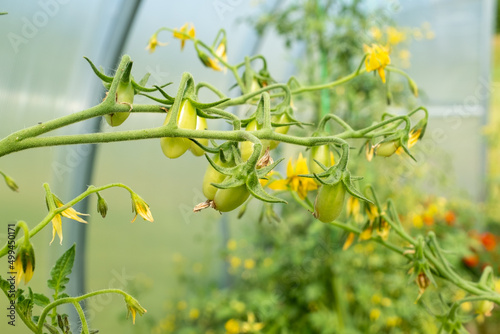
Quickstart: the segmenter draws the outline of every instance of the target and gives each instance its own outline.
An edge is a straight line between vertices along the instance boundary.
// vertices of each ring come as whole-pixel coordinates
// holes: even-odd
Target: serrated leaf
[[[10,289],[10,285],[11,286],[9,282],[8,281],[4,279],[0,276],[0,289],[4,291],[7,296]]]
[[[54,299],[57,299],[60,293],[66,289],[66,285],[69,281],[68,275],[72,272],[72,268],[74,263],[76,247],[74,243],[73,246],[66,251],[56,262],[50,273],[51,277],[47,282],[49,288],[54,290]]]
[[[42,294],[38,293],[34,293],[33,296],[33,302],[38,306],[44,307],[48,305],[50,303],[50,299],[46,296]]]
[[[288,203],[284,200],[280,198],[271,195],[266,192],[260,183],[256,173],[251,173],[248,177],[246,183],[248,189],[251,194],[256,198],[262,201],[272,203],[283,203],[287,204]]]

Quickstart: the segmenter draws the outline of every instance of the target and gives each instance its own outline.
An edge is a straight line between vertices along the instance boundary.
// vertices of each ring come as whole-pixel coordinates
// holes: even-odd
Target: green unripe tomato
[[[278,115],[272,116],[272,122],[277,123],[288,123],[291,121],[286,113],[281,114],[283,115]],[[290,126],[280,126],[282,127],[277,127],[273,130],[277,133],[283,134],[287,134],[289,130]],[[271,150],[277,147],[279,143],[279,141],[271,141],[270,146]]]
[[[135,92],[133,87],[131,83],[126,83],[120,82],[117,88],[116,95],[116,99],[117,103],[125,103],[132,104],[134,99]],[[131,112],[119,112],[115,113],[111,113],[103,116],[109,125],[113,127],[121,125],[129,116]]]
[[[400,145],[399,141],[393,140],[394,141],[383,142],[379,144],[375,147],[375,151],[374,151],[376,155],[386,157],[392,156],[398,149]]]
[[[341,213],[343,209],[346,191],[344,184],[340,181],[333,185],[322,185],[319,190],[315,202],[315,206],[314,217],[325,223],[331,222],[338,218]]]
[[[169,158],[174,159],[179,157],[185,153],[191,146],[191,141],[187,138],[165,137],[160,139],[161,147],[164,154]],[[190,129],[192,130],[196,128],[197,118],[196,110],[189,100],[185,99],[182,103],[179,111],[177,117],[177,127],[185,129]],[[171,113],[169,112],[165,120],[164,125],[168,123],[171,117]]]
[[[241,144],[241,156],[243,161],[245,161],[249,159],[253,152],[254,143],[253,143],[249,141],[243,141]],[[253,120],[247,124],[246,131],[253,131],[261,129],[258,125],[256,120],[255,119]],[[260,155],[261,156],[265,153],[266,149],[271,146],[270,140],[261,140],[262,145],[262,149]]]
[[[316,160],[328,167],[332,165],[332,161],[330,153],[329,145],[322,145],[318,146],[314,146],[310,149],[310,153],[308,161],[309,167],[310,172],[318,174],[324,171],[315,161]]]
[[[216,170],[209,164],[206,171],[203,179],[202,188],[204,194],[208,200],[214,200],[215,195],[218,190],[219,189],[210,184],[213,183],[220,183],[227,177]],[[220,160],[219,154],[216,154],[213,159],[215,163],[224,167],[228,164],[223,164]]]
[[[213,200],[214,202],[215,209],[224,212],[228,212],[234,210],[245,202],[249,196],[249,192],[247,189],[245,184],[237,187],[226,189],[218,189]]]
[[[197,117],[196,130],[198,130],[203,131],[208,129],[207,122],[205,118],[198,116]],[[191,141],[190,149],[192,153],[196,156],[202,156],[205,152],[203,149],[193,142]],[[201,144],[207,146],[209,141],[207,138],[201,139],[193,138],[195,139]]]

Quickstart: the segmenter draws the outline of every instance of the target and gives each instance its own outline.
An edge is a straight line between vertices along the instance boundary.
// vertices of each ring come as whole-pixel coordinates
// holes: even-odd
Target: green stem
[[[112,293],[120,294],[124,296],[124,297],[128,297],[129,295],[123,291],[118,289],[104,289],[88,293],[78,297],[71,297],[61,298],[52,302],[43,309],[38,322],[38,327],[35,332],[41,334],[42,334],[43,325],[48,314],[52,309],[60,305],[71,303],[77,303],[85,299],[98,295]]]
[[[82,333],[85,334],[89,334],[89,330],[86,318],[82,308],[79,302],[75,302],[71,303],[73,304],[80,318],[80,319],[82,326]]]
[[[52,208],[42,221],[32,229],[29,232],[30,237],[32,237],[45,227],[52,219],[55,215],[59,214],[65,210],[79,202],[91,194],[107,189],[114,187],[120,187],[126,189],[129,193],[133,193],[132,189],[125,185],[120,183],[115,183],[99,187],[89,186],[87,190],[62,206],[58,208]],[[8,253],[8,244],[6,243],[0,250],[0,258],[4,256]],[[16,246],[24,242],[24,236],[16,240]],[[44,184],[44,187],[47,193],[50,193],[50,190],[47,184]],[[54,202],[49,201],[48,200],[49,206]]]

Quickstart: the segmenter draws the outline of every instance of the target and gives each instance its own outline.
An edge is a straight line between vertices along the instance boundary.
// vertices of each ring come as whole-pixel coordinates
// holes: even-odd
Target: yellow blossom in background
[[[229,239],[227,243],[227,248],[228,250],[233,251],[237,248],[237,242],[233,239]]]
[[[396,45],[402,42],[406,39],[406,37],[405,33],[399,30],[394,27],[388,27],[386,31],[387,35],[387,40],[390,45]]]
[[[247,321],[242,323],[241,329],[243,333],[255,333],[260,331],[264,326],[264,325],[265,324],[256,322],[254,313],[248,313],[247,317]]]
[[[415,40],[419,40],[423,39],[424,36],[423,35],[422,31],[418,28],[414,28],[413,31],[413,36]]]
[[[229,262],[230,262],[230,266],[233,268],[238,268],[241,264],[242,260],[238,257],[234,256],[231,256]]]
[[[254,268],[256,264],[255,260],[251,259],[246,259],[244,262],[244,267],[245,269],[249,269],[249,270]]]
[[[413,213],[412,218],[412,222],[414,226],[414,227],[419,229],[423,227],[423,220],[422,216],[415,213]]]
[[[375,321],[380,317],[381,313],[380,309],[376,308],[370,310],[370,315],[369,313],[370,320]]]
[[[179,29],[175,29],[173,33],[173,37],[181,40],[181,49],[182,51],[185,45],[185,40],[196,37],[195,36],[195,30],[194,25],[187,23],[186,23]],[[189,36],[185,36],[184,34],[188,35]]]
[[[365,59],[365,63],[366,71],[369,72],[376,70],[384,83],[386,82],[386,80],[384,68],[391,63],[390,59],[388,46],[386,47],[373,43],[371,47],[364,44],[364,50],[367,55]]]
[[[404,61],[408,61],[410,59],[411,55],[410,51],[406,49],[405,49],[398,51],[398,56],[400,59]]]
[[[272,265],[273,264],[273,260],[270,258],[268,257],[264,259],[263,264],[264,267],[268,267]]]
[[[152,35],[149,41],[147,47],[146,45],[146,50],[149,50],[150,54],[151,53],[155,52],[157,46],[164,46],[168,44],[169,43],[162,43],[158,42],[157,38],[157,34],[156,33]]]
[[[179,301],[177,304],[177,309],[180,311],[185,310],[187,307],[187,302],[185,301]]]
[[[392,302],[390,298],[385,297],[383,298],[382,299],[380,303],[382,306],[387,307],[391,306]]]
[[[193,264],[192,268],[195,273],[200,273],[203,269],[203,264],[199,262],[197,262]]]
[[[195,320],[199,318],[200,312],[198,309],[194,308],[189,311],[189,317],[191,320]]]
[[[380,41],[382,38],[382,31],[377,27],[371,27],[370,29],[370,33],[372,36],[376,41]]]
[[[390,316],[392,317],[388,317],[386,321],[386,325],[389,327],[395,327],[400,325],[402,321],[402,319],[400,317],[396,316]]]
[[[275,190],[291,190],[297,192],[301,199],[305,199],[309,191],[317,189],[317,185],[312,178],[301,177],[298,175],[309,174],[309,171],[307,165],[307,160],[303,156],[301,152],[294,166],[291,158],[288,162],[287,169],[287,179],[276,180],[269,184],[269,188]]]
[[[352,244],[355,238],[355,233],[351,232],[350,232],[343,246],[342,250],[347,250]]]
[[[225,329],[227,334],[239,334],[240,332],[240,322],[234,319],[231,319],[227,321],[225,325]]]

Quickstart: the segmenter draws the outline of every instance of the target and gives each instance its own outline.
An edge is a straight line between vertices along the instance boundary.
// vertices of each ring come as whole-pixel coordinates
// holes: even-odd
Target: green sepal
[[[354,186],[353,182],[352,182],[354,177],[352,177],[349,171],[345,171],[342,176],[342,180],[347,191],[350,195],[358,198],[369,203],[374,204],[371,200],[362,195],[360,191]]]
[[[137,94],[143,96],[144,96],[152,100],[160,103],[166,105],[170,105],[174,102],[166,99],[164,100],[147,94],[141,93]]]
[[[233,175],[234,172],[237,167],[233,167],[227,168],[228,167],[223,167],[217,164],[206,154],[205,155],[205,156],[213,168],[220,173],[228,176]],[[228,161],[227,159],[226,161]]]
[[[262,201],[270,203],[283,203],[288,204],[285,200],[279,198],[271,195],[266,192],[260,183],[256,173],[250,173],[246,180],[247,189],[251,194],[254,197]]]
[[[126,66],[120,80],[123,83],[130,83],[132,80],[131,72],[133,64],[133,61],[129,61]]]
[[[132,79],[132,84],[134,88],[137,92],[153,92],[157,91],[157,88],[155,87],[148,88],[143,85],[139,84],[133,80]],[[162,88],[167,86],[173,84],[173,82],[170,82],[160,86]],[[149,73],[145,74],[148,75]]]
[[[221,104],[230,100],[230,98],[225,98],[214,102],[208,103],[202,103],[195,100],[189,97],[186,98],[193,104],[193,106],[199,109],[205,109],[215,107]]]
[[[412,155],[406,145],[402,144],[401,145],[401,146],[405,152],[406,153],[416,162],[417,162],[416,158]]]
[[[44,323],[44,328],[48,330],[49,330],[50,334],[59,334],[60,332],[57,328],[53,326],[48,324],[49,323]]]
[[[95,74],[104,82],[111,83],[113,79],[113,77],[108,76],[103,73],[96,68],[96,67],[89,58],[85,57],[82,57],[87,60]]]
[[[245,184],[245,180],[240,178],[237,178],[233,176],[227,178],[221,183],[211,183],[211,185],[219,189],[225,189],[234,188],[242,185]]]
[[[146,85],[148,80],[149,80],[151,73],[147,72],[140,80],[137,84],[141,86],[145,86]],[[135,81],[132,82],[135,83]]]
[[[280,162],[284,160],[284,158],[282,158],[278,160],[267,166],[257,169],[257,174],[259,178],[265,177],[268,173],[276,167]]]
[[[239,148],[234,145],[232,145],[231,148],[232,152],[232,156],[235,163],[237,165],[241,164],[243,162],[241,156],[241,152],[240,154]]]
[[[171,96],[166,93],[160,86],[154,85],[155,88],[165,97],[169,104],[170,103],[174,103],[175,99]]]
[[[213,153],[217,153],[219,152],[219,148],[217,147],[213,148],[208,146],[206,146],[200,143],[195,139],[189,138],[189,139],[206,152]]]
[[[209,119],[220,119],[223,118],[219,115],[213,115],[208,113],[204,110],[202,109],[196,108],[197,115],[204,118]]]

